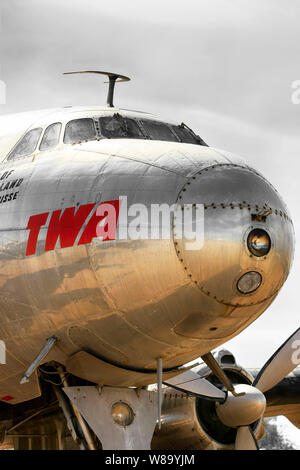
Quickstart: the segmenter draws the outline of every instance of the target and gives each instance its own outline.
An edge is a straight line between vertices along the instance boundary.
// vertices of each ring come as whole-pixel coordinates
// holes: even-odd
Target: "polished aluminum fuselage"
[[[228,153],[197,145],[146,140],[112,139],[69,145],[61,144],[54,150],[15,160],[2,162],[0,177],[13,169],[13,180],[22,179],[16,199],[0,203],[0,339],[5,341],[7,349],[7,365],[1,365],[0,396],[13,395],[12,403],[31,398],[39,393],[33,381],[19,392],[18,380],[44,344],[46,337],[57,335],[58,343],[46,358],[64,363],[76,351],[86,350],[110,362],[134,369],[155,370],[157,359],[162,356],[164,368],[172,368],[185,363],[213,349],[241,331],[258,317],[271,303],[288,276],[293,254],[293,227],[286,208],[279,195],[267,181],[243,162]],[[185,250],[185,240],[176,240],[172,231],[169,239],[147,240],[114,240],[102,242],[95,237],[91,243],[61,248],[59,240],[54,250],[44,251],[49,221],[40,229],[35,255],[25,256],[29,233],[27,226],[30,216],[76,206],[116,200],[121,196],[127,196],[128,205],[138,203],[150,208],[151,204],[204,204],[205,241],[201,250]],[[246,242],[247,235],[254,226],[264,228],[272,239],[272,249],[266,257],[256,258],[249,253]],[[246,271],[258,271],[264,280],[261,286],[254,294],[243,295],[236,288],[237,279]],[[253,214],[268,213],[264,222],[253,220]],[[50,116],[44,125],[58,120]],[[73,119],[66,109],[65,121]],[[86,220],[77,239],[87,225]],[[90,114],[80,111],[82,117]]]

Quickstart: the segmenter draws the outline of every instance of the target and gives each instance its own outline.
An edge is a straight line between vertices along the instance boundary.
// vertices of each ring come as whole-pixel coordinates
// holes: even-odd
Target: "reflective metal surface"
[[[115,423],[119,424],[121,426],[128,426],[132,423],[134,418],[134,414],[132,408],[127,404],[123,402],[120,401],[112,405],[111,411],[112,419],[113,419]]]
[[[155,370],[158,356],[163,358],[164,369],[175,367],[206,353],[240,332],[260,315],[272,301],[288,276],[293,255],[294,244],[293,227],[286,208],[277,192],[264,178],[241,162],[211,148],[173,142],[113,139],[66,146],[61,142],[55,150],[38,152],[32,156],[2,163],[0,180],[21,181],[16,198],[0,203],[0,338],[6,342],[8,361],[1,369],[0,396],[12,395],[12,403],[40,394],[34,379],[20,391],[15,385],[49,336],[55,335],[59,340],[47,358],[65,363],[69,356],[80,350],[88,350],[104,359],[130,368]],[[116,199],[127,195],[128,205],[142,202],[148,209],[153,203],[204,204],[205,243],[200,251],[185,250],[185,240],[170,239],[160,240],[115,240],[102,242],[95,238],[89,244],[77,245],[80,233],[74,246],[61,249],[59,239],[54,250],[44,251],[50,217],[39,233],[36,254],[25,256],[29,232],[27,226],[30,216]],[[272,241],[272,248],[266,256],[258,257],[252,255],[247,246],[247,236],[256,228],[266,230]],[[50,115],[33,124],[45,128],[52,122],[67,122],[72,118],[92,116],[96,111],[72,109]],[[245,295],[237,290],[237,281],[248,271],[256,271],[262,275],[262,284],[255,292]],[[259,222],[252,214],[268,214],[264,222]],[[11,177],[2,176],[11,170]]]
[[[229,391],[225,404],[216,404],[216,412],[221,421],[227,426],[232,427],[248,425],[255,422],[263,415],[266,405],[266,400],[262,392],[250,385],[244,384],[235,385],[235,391],[238,393],[243,393],[245,394],[238,397],[234,396]]]

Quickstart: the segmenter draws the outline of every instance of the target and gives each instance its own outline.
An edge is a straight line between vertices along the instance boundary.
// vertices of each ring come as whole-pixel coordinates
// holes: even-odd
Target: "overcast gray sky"
[[[242,156],[268,178],[280,192],[289,207],[294,221],[296,236],[300,233],[300,191],[299,187],[300,153],[299,125],[300,121],[300,105],[291,104],[292,83],[300,78],[300,0],[135,0],[79,0],[0,0],[1,29],[0,34],[0,79],[6,83],[7,91],[6,104],[0,105],[0,114],[68,105],[105,104],[106,87],[97,76],[62,76],[63,71],[91,69],[115,71],[132,77],[132,81],[118,86],[114,102],[122,107],[153,112],[191,125],[211,146],[228,150]],[[257,367],[263,364],[270,355],[300,324],[297,296],[300,278],[300,254],[296,247],[295,261],[290,277],[272,306],[252,325],[227,345],[243,365]]]

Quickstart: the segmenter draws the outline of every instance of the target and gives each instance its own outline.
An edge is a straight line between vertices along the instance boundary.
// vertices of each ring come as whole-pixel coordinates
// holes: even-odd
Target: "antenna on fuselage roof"
[[[109,80],[109,86],[107,98],[107,106],[110,107],[114,107],[113,103],[113,99],[115,83],[118,82],[130,81],[130,78],[126,76],[115,73],[106,72],[102,71],[76,71],[74,72],[66,72],[63,74],[73,74],[92,73],[106,75],[108,76]]]

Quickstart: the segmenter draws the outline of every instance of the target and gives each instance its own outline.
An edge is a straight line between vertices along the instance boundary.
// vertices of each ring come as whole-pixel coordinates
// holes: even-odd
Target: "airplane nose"
[[[237,306],[257,304],[273,296],[281,287],[287,278],[292,262],[294,247],[294,234],[292,222],[285,205],[278,193],[266,179],[250,168],[231,164],[219,164],[207,168],[190,178],[180,192],[177,202],[182,206],[186,204],[204,204],[204,243],[200,249],[190,249],[189,240],[173,238],[177,255],[186,273],[202,292],[221,303]]]

